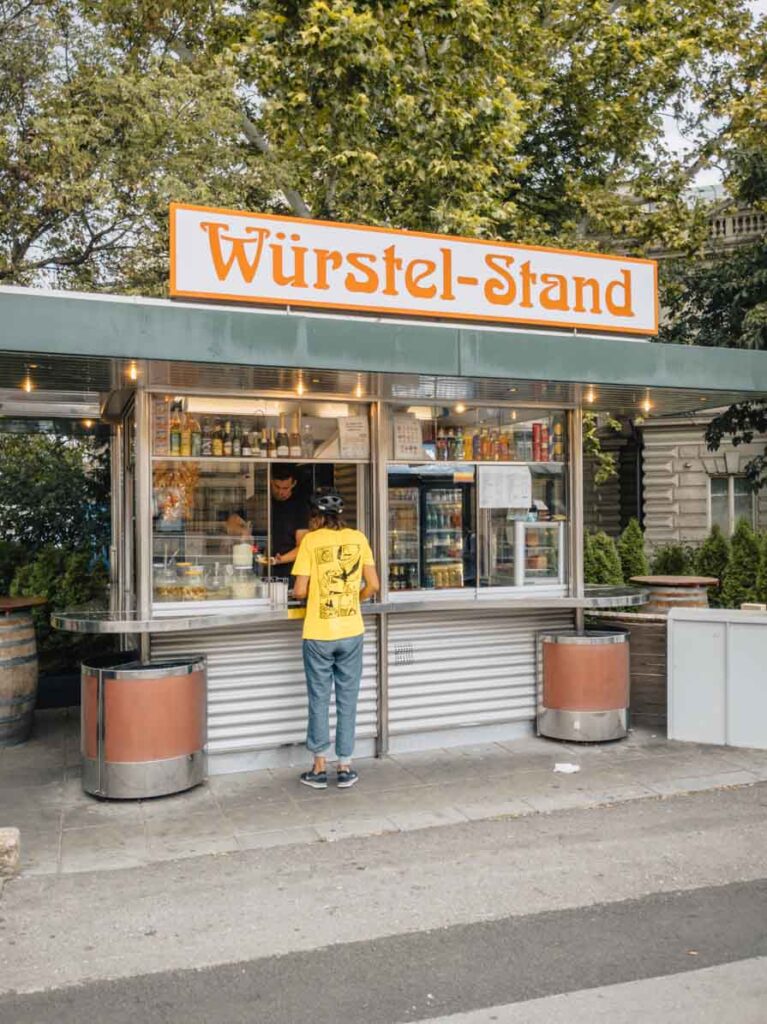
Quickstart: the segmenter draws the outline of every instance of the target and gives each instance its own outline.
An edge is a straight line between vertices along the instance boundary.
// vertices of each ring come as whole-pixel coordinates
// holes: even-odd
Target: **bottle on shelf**
[[[267,458],[269,454],[268,432],[266,428],[262,428],[259,432],[258,443],[258,453],[261,458]]]
[[[454,458],[458,461],[464,461],[465,455],[463,428],[459,425],[456,430],[455,437],[455,449]]]
[[[212,439],[212,455],[215,457],[223,456],[223,435],[221,423],[218,419],[215,423]]]
[[[463,437],[464,453],[463,457],[464,461],[473,461],[473,432],[467,429],[465,432]]]
[[[191,454],[191,417],[187,414],[182,414],[181,418],[180,439],[180,455],[188,458]]]
[[[438,461],[447,461],[448,457],[448,447],[447,438],[443,427],[439,427],[437,432],[436,447],[436,456]]]
[[[482,436],[480,430],[475,430],[472,437],[472,461],[480,461],[482,457]]]
[[[289,436],[285,427],[285,417],[282,413],[279,418],[279,426],[276,441],[276,454],[278,458],[289,458]]]
[[[289,436],[289,457],[292,459],[297,459],[301,457],[302,451],[301,435],[299,429],[299,416],[296,412],[292,418],[290,435]]]
[[[487,428],[483,428],[481,436],[481,452],[480,457],[482,461],[492,461],[492,440]]]
[[[251,457],[253,454],[253,450],[250,431],[247,423],[243,424],[241,443],[241,453],[243,457]]]
[[[173,403],[171,410],[170,429],[170,440],[169,451],[171,455],[181,455],[181,436],[182,428],[180,403]]]
[[[200,457],[202,453],[202,435],[200,421],[193,417],[191,419],[191,437],[190,441],[191,455],[194,457]]]
[[[314,457],[315,443],[311,423],[308,419],[303,421],[301,432],[301,456],[308,459]]]
[[[233,453],[233,443],[231,421],[226,420],[224,425],[223,442],[223,457],[231,457]]]
[[[268,458],[277,458],[277,443],[275,431],[272,427],[268,432]]]
[[[242,454],[242,440],[241,427],[239,421],[235,421],[232,434],[232,455],[239,458]]]
[[[201,441],[201,455],[204,457],[210,457],[213,453],[213,434],[210,419],[206,418],[203,423]]]

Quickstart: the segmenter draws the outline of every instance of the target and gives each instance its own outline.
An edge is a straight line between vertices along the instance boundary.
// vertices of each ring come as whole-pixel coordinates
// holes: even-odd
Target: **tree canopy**
[[[0,184],[5,200],[0,216],[0,281],[163,294],[167,273],[167,205],[171,199],[538,243],[641,248],[656,239],[674,247],[694,245],[704,225],[703,211],[685,201],[685,190],[701,165],[727,159],[756,111],[748,79],[761,36],[744,0],[519,0],[305,0],[181,0],[0,0]],[[664,140],[664,117],[682,118],[691,146],[685,155],[670,152]]]

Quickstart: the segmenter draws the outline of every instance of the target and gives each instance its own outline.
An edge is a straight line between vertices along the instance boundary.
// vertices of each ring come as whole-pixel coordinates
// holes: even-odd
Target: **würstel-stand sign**
[[[657,268],[655,261],[569,251],[414,232],[173,204],[170,213],[171,261],[171,296],[433,318],[518,323],[646,335],[658,333]]]

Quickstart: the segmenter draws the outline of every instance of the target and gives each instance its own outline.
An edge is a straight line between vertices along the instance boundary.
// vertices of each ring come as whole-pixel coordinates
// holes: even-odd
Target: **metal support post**
[[[583,598],[585,594],[584,575],[584,506],[583,483],[584,479],[583,462],[583,411],[579,400],[577,407],[568,413],[568,429],[570,457],[570,530],[569,561],[570,595],[575,598]],[[584,630],[584,613],[582,608],[577,608],[575,615],[575,627],[580,632]]]

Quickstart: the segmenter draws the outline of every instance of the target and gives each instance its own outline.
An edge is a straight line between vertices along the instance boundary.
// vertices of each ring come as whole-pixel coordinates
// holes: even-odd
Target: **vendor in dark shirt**
[[[271,467],[271,508],[272,562],[274,575],[288,578],[301,540],[308,531],[309,507],[299,492],[296,467],[291,464],[278,464]]]

